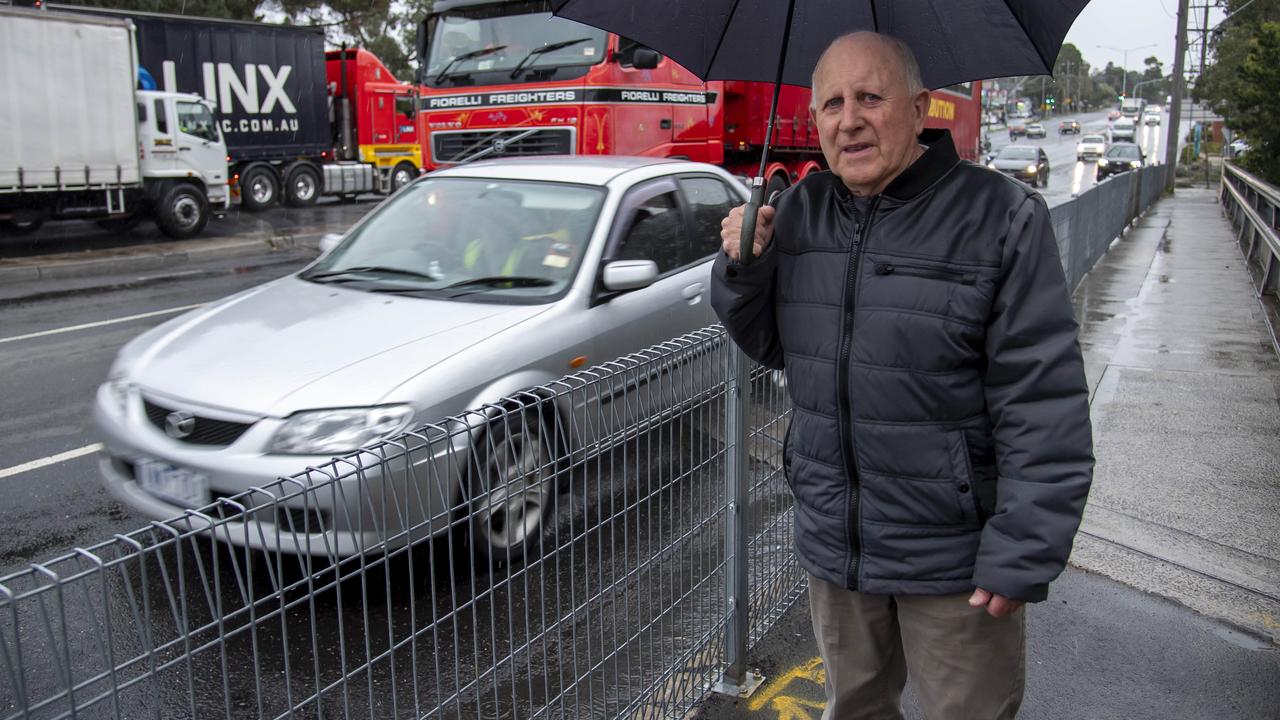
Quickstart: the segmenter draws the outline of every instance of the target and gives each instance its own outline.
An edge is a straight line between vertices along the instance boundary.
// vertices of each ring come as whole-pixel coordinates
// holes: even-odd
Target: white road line
[[[0,479],[16,475],[77,458],[94,453],[103,448],[99,442],[83,447],[28,462],[0,470]]]
[[[161,310],[106,320],[59,328],[4,338],[0,338],[0,344],[75,331],[144,319],[159,316],[178,313],[201,307],[204,303],[200,303]]]

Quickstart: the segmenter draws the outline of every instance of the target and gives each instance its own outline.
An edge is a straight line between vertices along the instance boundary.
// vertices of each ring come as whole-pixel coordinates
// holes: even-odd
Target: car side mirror
[[[657,279],[659,274],[656,262],[649,260],[621,260],[610,262],[604,267],[602,275],[602,283],[606,290],[613,292],[620,292],[644,288],[654,283]]]
[[[326,255],[336,247],[341,241],[343,237],[341,234],[331,233],[323,235],[319,243],[320,255]]]
[[[653,69],[657,67],[661,59],[661,55],[656,51],[649,48],[640,47],[633,50],[631,58],[631,64],[636,69]]]

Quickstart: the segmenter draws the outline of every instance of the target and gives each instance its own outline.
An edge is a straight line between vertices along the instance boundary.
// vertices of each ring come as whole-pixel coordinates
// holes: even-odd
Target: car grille
[[[560,154],[572,154],[573,148],[572,128],[544,128],[515,139],[529,130],[518,128],[488,131],[436,132],[432,134],[432,150],[434,159],[441,163],[459,162],[465,158],[489,148],[499,148],[484,155],[484,158],[533,156]]]
[[[227,446],[240,437],[252,424],[238,423],[196,416],[190,433],[184,437],[174,438],[182,442],[194,445],[211,446]],[[149,422],[166,434],[166,418],[175,410],[144,399],[144,410]]]

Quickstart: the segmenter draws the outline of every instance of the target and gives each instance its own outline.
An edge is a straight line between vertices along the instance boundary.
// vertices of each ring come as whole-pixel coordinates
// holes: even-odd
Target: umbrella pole
[[[740,243],[740,264],[745,265],[751,264],[754,252],[754,236],[758,210],[767,201],[764,197],[765,187],[764,174],[768,163],[769,149],[774,133],[780,92],[795,4],[795,0],[789,0],[782,38],[781,48],[772,96],[763,148],[758,173],[752,180],[750,199],[745,208]]]

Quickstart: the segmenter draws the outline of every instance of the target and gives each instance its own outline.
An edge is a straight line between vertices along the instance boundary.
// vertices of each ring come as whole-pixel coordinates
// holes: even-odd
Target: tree
[[[1156,102],[1170,94],[1172,90],[1170,80],[1166,78],[1161,61],[1156,56],[1150,56],[1144,60],[1145,69],[1141,77],[1142,85],[1138,92],[1139,96]]]
[[[1266,22],[1261,25],[1241,66],[1237,116],[1233,125],[1250,141],[1251,149],[1242,159],[1242,164],[1273,184],[1280,184],[1280,123],[1276,120],[1280,115],[1280,22]]]
[[[268,4],[266,0],[63,0],[69,5],[74,5],[144,12],[151,12],[252,21],[262,19],[263,6]]]
[[[364,48],[376,54],[398,79],[412,82],[417,61],[415,47],[418,24],[431,9],[434,0],[398,0],[394,3],[383,0],[330,0],[320,3],[309,0],[279,0],[280,9],[298,24],[325,26],[328,44],[335,46],[354,46]]]

